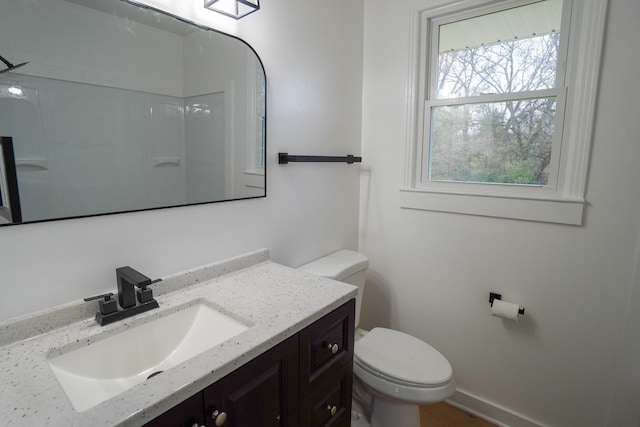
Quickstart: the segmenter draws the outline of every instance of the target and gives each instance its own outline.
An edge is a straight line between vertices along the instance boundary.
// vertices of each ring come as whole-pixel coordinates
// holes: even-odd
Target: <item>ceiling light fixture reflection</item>
[[[12,86],[7,89],[8,93],[17,97],[20,97],[24,95],[24,94],[23,90],[19,87],[15,86]]]
[[[239,19],[260,9],[259,0],[204,0],[204,7],[224,15],[235,19]]]

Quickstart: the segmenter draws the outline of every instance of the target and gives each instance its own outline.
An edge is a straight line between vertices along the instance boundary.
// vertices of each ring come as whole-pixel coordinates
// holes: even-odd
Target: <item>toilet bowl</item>
[[[405,427],[420,427],[419,405],[443,401],[455,392],[455,383],[451,366],[444,356],[431,346],[420,339],[399,331],[385,328],[375,328],[370,331],[356,330],[356,337],[354,349],[354,408],[363,413],[352,415],[352,427],[385,427],[395,425]],[[342,250],[299,267],[305,271],[357,286],[355,326],[358,326],[368,260],[363,254],[349,250]]]

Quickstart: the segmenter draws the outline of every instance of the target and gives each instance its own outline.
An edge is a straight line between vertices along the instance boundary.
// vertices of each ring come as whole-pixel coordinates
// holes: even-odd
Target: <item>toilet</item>
[[[445,357],[434,348],[420,339],[399,331],[383,328],[375,328],[368,332],[357,328],[358,324],[368,262],[368,258],[362,254],[349,250],[341,250],[299,267],[304,271],[357,286],[355,322],[356,327],[354,353],[354,381],[352,427],[387,427],[391,426],[420,427],[419,405],[443,401],[455,392],[455,383],[451,366]]]

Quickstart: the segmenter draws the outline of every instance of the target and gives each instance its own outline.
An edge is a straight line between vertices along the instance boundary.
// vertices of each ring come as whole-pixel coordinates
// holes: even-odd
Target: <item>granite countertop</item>
[[[262,250],[167,277],[152,287],[161,308],[102,327],[93,319],[98,303],[76,302],[0,323],[0,417],[6,425],[73,426],[140,426],[196,393],[353,298],[357,292],[355,287],[271,262],[267,250]],[[83,412],[75,411],[48,364],[47,358],[94,342],[199,302],[204,302],[250,326],[248,330],[114,397]]]

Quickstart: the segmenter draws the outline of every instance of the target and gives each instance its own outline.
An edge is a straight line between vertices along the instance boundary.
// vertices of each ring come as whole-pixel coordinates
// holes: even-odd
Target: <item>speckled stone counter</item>
[[[76,302],[0,323],[0,425],[73,426],[140,426],[164,412],[335,309],[356,296],[356,287],[319,277],[269,261],[268,250],[261,250],[238,257],[171,276],[152,287],[161,308],[102,327],[93,320],[98,303]],[[84,346],[153,320],[198,302],[204,302],[250,326],[248,330],[100,404],[80,413],[75,411],[49,366],[47,358]]]

